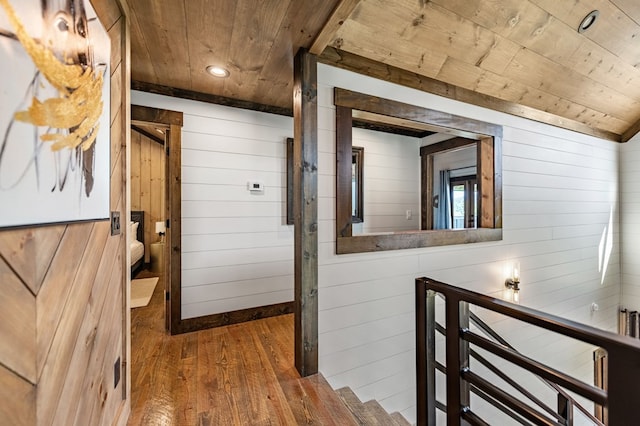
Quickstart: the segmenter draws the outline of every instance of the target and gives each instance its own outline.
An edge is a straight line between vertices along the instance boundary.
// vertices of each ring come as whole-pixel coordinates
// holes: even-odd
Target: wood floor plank
[[[224,328],[208,330],[199,333],[198,346],[198,375],[197,396],[198,418],[200,423],[213,425],[222,424],[240,424],[240,416],[238,408],[233,402],[231,395],[231,383],[229,371],[233,369],[234,360],[228,349],[230,339],[225,326]]]
[[[304,390],[298,373],[293,366],[293,344],[289,345],[285,343],[288,340],[286,334],[278,332],[279,327],[276,320],[268,320],[255,321],[253,324],[259,332],[259,335],[262,346],[266,349],[275,372],[280,379],[279,383],[287,397],[291,409],[295,418],[296,424],[322,424],[318,418],[312,402]]]
[[[302,379],[294,367],[293,314],[274,317],[170,337],[164,330],[164,314],[163,283],[159,282],[148,307],[132,309],[132,377],[132,407],[129,426],[165,424],[210,426],[227,425],[335,425],[346,426],[358,424],[351,413],[320,374]],[[150,276],[148,272],[143,271],[139,278]]]

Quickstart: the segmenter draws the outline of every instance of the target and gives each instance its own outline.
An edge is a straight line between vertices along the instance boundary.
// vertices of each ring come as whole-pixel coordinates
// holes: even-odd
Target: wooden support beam
[[[320,32],[319,32],[309,50],[310,54],[318,55],[322,53],[344,22],[351,14],[361,0],[341,0],[336,6]]]
[[[627,142],[632,138],[638,133],[640,132],[640,120],[638,120],[631,126],[625,131],[621,137],[621,142]]]
[[[302,377],[318,373],[318,216],[318,169],[317,90],[317,57],[301,48],[295,56],[294,65],[293,104],[294,108],[294,246],[295,259],[294,263],[295,325],[295,365]]]
[[[432,94],[524,118],[607,140],[618,142],[622,140],[621,135],[608,131],[589,127],[583,123],[533,108],[508,101],[443,82],[418,74],[327,46],[317,61],[333,66],[419,90]]]
[[[166,173],[166,201],[168,224],[165,246],[165,259],[169,257],[169,262],[164,262],[168,269],[164,271],[165,287],[170,292],[166,304],[167,314],[170,319],[168,324],[170,333],[175,334],[185,332],[182,328],[181,289],[181,202],[181,139],[182,127],[172,123],[166,138],[168,145]]]
[[[131,119],[132,123],[141,123],[145,124],[152,123],[163,124],[168,126],[172,125],[183,126],[183,113],[181,112],[167,110],[149,107],[145,107],[136,105],[131,105]]]
[[[229,98],[222,96],[182,89],[134,80],[131,83],[131,90],[136,90],[184,99],[210,103],[238,108],[252,110],[286,116],[292,116],[293,114],[291,109],[268,105],[261,104],[254,102]]]

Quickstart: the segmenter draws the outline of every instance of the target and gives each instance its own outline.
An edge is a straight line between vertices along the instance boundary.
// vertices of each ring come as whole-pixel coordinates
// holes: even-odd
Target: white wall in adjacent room
[[[419,229],[420,207],[420,139],[412,137],[392,134],[357,128],[353,128],[352,145],[364,148],[363,184],[364,199],[364,223],[354,225],[354,234],[360,230],[364,233],[373,233]]]

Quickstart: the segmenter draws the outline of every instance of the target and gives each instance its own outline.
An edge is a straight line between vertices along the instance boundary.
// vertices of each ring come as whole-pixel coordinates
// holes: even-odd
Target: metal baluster
[[[570,400],[560,393],[557,394],[558,414],[565,419],[565,424],[568,426],[573,426],[573,406]]]
[[[447,426],[460,426],[461,422],[462,404],[461,406],[462,399],[461,395],[462,383],[460,363],[461,363],[460,323],[460,299],[451,293],[446,296],[445,314],[446,318],[446,363],[447,373],[446,377],[447,409]]]

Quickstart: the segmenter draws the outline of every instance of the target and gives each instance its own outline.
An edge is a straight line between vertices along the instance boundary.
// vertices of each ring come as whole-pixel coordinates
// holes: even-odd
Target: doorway
[[[142,212],[146,206],[150,211],[144,216],[151,219],[145,226],[145,237],[149,236],[153,242],[145,247],[145,261],[151,261],[151,266],[160,277],[164,285],[165,329],[172,334],[179,333],[181,320],[180,313],[180,228],[181,216],[180,197],[180,155],[181,133],[183,114],[179,112],[132,105],[131,110],[131,129],[152,142],[147,144],[148,156],[141,153],[140,160],[150,171],[153,164],[145,164],[154,161],[153,151],[158,152],[158,145],[162,146],[160,153],[164,158],[160,161],[156,159],[155,170],[148,173],[150,177],[154,176],[164,183],[158,189],[158,182],[151,182],[150,189],[153,184],[156,190],[162,192],[162,201],[151,199],[151,194],[146,195],[140,204]],[[132,197],[134,189],[132,184]]]

